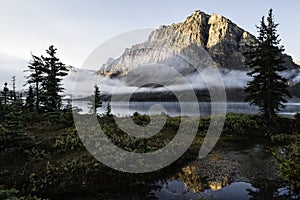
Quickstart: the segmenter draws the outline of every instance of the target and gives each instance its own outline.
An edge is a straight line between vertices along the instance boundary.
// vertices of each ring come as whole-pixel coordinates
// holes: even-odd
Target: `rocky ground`
[[[205,158],[201,160],[194,163],[197,166],[199,175],[207,177],[209,181],[223,182],[227,180],[236,182],[240,181],[249,182],[255,182],[258,180],[278,180],[277,172],[277,168],[274,164],[274,159],[271,154],[265,146],[257,144],[249,149],[243,150],[230,150],[215,151],[210,154]]]

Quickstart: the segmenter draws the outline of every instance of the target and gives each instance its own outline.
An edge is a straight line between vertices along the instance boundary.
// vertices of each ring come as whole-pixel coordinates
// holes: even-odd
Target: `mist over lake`
[[[112,107],[112,114],[122,117],[126,116],[130,116],[137,112],[141,114],[152,115],[159,114],[163,113],[173,117],[177,116],[181,116],[180,104],[184,104],[186,106],[191,107],[191,109],[195,108],[198,106],[201,116],[209,116],[211,113],[211,104],[217,105],[223,103],[198,102],[193,103],[191,102],[180,102],[182,103],[176,102],[129,102],[129,109],[126,102],[110,102]],[[257,114],[259,111],[257,107],[251,106],[247,103],[241,102],[226,102],[227,108],[227,113]],[[285,103],[286,109],[278,113],[282,115],[294,115],[300,111],[300,103]],[[83,110],[79,113],[84,114],[91,112],[90,107],[90,101],[73,101],[73,107],[77,107]],[[102,108],[98,108],[97,113],[101,114],[105,113],[108,102],[103,102]],[[160,105],[165,109],[150,110],[153,105]],[[185,116],[192,117],[196,117],[188,114]]]

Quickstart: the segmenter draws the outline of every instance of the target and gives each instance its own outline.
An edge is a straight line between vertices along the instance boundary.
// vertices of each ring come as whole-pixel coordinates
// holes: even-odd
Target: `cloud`
[[[99,76],[98,84],[102,92],[111,94],[112,93],[117,94],[128,93],[137,92],[135,93],[150,92],[150,91],[157,92],[162,92],[168,90],[178,91],[192,89],[207,89],[207,85],[215,87],[220,87],[224,84],[225,88],[244,88],[251,79],[251,77],[247,76],[246,71],[234,70],[230,70],[224,69],[218,74],[214,67],[207,67],[200,70],[200,74],[197,72],[191,74],[183,75],[167,67],[160,65],[156,65],[150,66],[148,65],[144,68],[140,68],[134,70],[126,76],[121,78],[116,78],[112,79],[107,77]]]
[[[209,66],[200,66],[197,72],[194,68],[194,71],[188,70],[188,74],[186,71],[187,67],[180,71],[181,67],[177,65],[173,63],[170,67],[166,64],[147,64],[131,69],[125,76],[117,78],[111,78],[102,76],[98,76],[93,72],[85,70],[78,71],[76,73],[71,74],[65,79],[69,86],[76,81],[76,92],[83,96],[91,95],[94,90],[94,85],[97,83],[102,94],[121,94],[136,93],[153,92],[176,91],[190,90],[191,88],[195,89],[206,90],[210,86],[220,88],[224,87],[228,89],[231,88],[244,88],[252,78],[247,75],[247,71],[226,69]],[[296,83],[300,83],[300,75],[299,70],[294,69],[282,72],[281,75]],[[177,68],[171,66],[176,65]]]
[[[293,81],[294,84],[296,84],[300,83],[300,70],[298,69],[291,69],[293,70],[288,70],[281,73],[281,75],[288,79],[289,80]]]

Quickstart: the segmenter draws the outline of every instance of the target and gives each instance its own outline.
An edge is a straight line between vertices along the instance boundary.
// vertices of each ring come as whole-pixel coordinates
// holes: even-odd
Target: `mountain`
[[[100,68],[98,74],[111,77],[119,77],[126,76],[131,70],[150,63],[170,64],[170,55],[174,63],[174,55],[176,54],[184,57],[189,63],[196,64],[197,68],[209,65],[217,66],[221,68],[239,70],[247,70],[243,53],[247,47],[246,45],[257,40],[253,35],[239,27],[230,20],[220,15],[216,14],[209,15],[201,11],[197,10],[183,22],[166,26],[161,26],[150,34],[148,40],[143,43],[135,45],[128,49],[117,59],[111,59]],[[300,68],[292,60],[290,56],[284,54],[285,65],[289,69]],[[179,70],[184,74],[192,73],[194,69],[186,66]]]
[[[180,91],[182,96],[187,96],[188,87],[191,86],[195,92],[199,101],[205,101],[210,99],[210,95],[208,91],[208,85],[218,88],[223,83],[225,87],[227,99],[229,101],[243,101],[245,96],[244,88],[251,79],[247,74],[248,68],[245,63],[245,59],[243,53],[249,46],[257,41],[254,35],[241,28],[226,17],[216,14],[209,15],[201,11],[197,10],[183,22],[166,26],[164,25],[153,31],[145,42],[138,44],[126,49],[117,59],[109,58],[96,73],[102,77],[99,83],[100,89],[109,98],[113,91],[113,96],[119,95],[121,100],[123,95],[137,89],[132,96],[132,100],[142,101],[149,100],[175,100],[174,91]],[[297,98],[300,98],[300,66],[294,63],[291,56],[282,54],[287,70],[281,74],[288,79],[289,88],[294,98],[290,101],[298,101]],[[222,80],[218,79],[215,73],[211,73],[211,69],[217,67],[221,73]],[[200,70],[201,76],[196,72]],[[205,81],[209,79],[209,84]]]

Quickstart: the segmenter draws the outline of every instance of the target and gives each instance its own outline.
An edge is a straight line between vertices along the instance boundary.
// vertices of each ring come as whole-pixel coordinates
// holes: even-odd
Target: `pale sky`
[[[280,23],[278,32],[287,53],[291,55],[294,60],[300,60],[300,42],[299,38],[300,28],[299,24],[300,16],[300,2],[295,0],[284,1],[264,0],[266,1],[256,0],[249,1],[231,0],[224,1],[210,0],[125,0],[0,0],[0,70],[2,71],[0,75],[0,83],[2,81],[3,76],[11,76],[3,72],[6,70],[17,71],[21,72],[26,66],[26,61],[30,60],[30,53],[37,55],[44,54],[45,50],[52,44],[58,48],[58,55],[65,64],[80,67],[91,52],[102,43],[114,36],[127,31],[144,28],[156,28],[162,25],[166,25],[183,21],[196,10],[202,10],[208,14],[217,13],[222,15],[230,19],[235,23],[246,30],[256,35],[256,30],[255,25],[258,25],[260,20],[263,15],[267,15],[268,9],[273,8],[276,22]],[[2,64],[13,58],[20,58],[15,67],[12,60],[9,65]],[[22,67],[22,59],[25,63]]]

